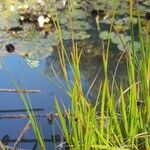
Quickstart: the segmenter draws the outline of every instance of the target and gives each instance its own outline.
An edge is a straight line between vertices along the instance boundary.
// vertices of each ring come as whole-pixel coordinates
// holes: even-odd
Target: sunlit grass
[[[96,104],[92,106],[84,95],[82,91],[82,86],[80,76],[80,66],[79,68],[80,61],[79,57],[78,50],[77,46],[73,46],[73,51],[78,55],[74,55],[72,58],[74,72],[74,81],[72,89],[70,89],[71,102],[72,104],[67,113],[67,117],[65,119],[61,109],[56,98],[55,97],[57,111],[60,118],[62,124],[62,128],[66,141],[71,149],[132,149],[149,149],[150,139],[149,129],[150,123],[150,92],[149,88],[150,66],[150,38],[148,32],[144,38],[141,26],[140,15],[138,20],[139,28],[139,37],[140,41],[141,49],[139,53],[140,57],[135,53],[134,46],[134,33],[132,21],[133,19],[133,2],[134,1],[130,0],[130,28],[132,40],[132,45],[128,51],[127,65],[128,73],[127,77],[128,79],[128,88],[124,90],[124,86],[120,83],[119,92],[120,96],[118,100],[119,105],[117,109],[116,104],[116,95],[114,91],[110,89],[109,81],[107,77],[108,73],[107,71],[108,67],[109,56],[110,38],[108,40],[107,48],[107,52],[103,54],[103,60],[105,77],[103,81],[100,83],[100,87],[98,92],[98,96]],[[113,21],[110,27],[110,34],[111,34],[113,23]],[[100,110],[98,114],[97,110]],[[146,47],[145,44],[145,40],[146,42]],[[63,110],[66,111],[66,108]],[[114,13],[115,16],[115,10]]]

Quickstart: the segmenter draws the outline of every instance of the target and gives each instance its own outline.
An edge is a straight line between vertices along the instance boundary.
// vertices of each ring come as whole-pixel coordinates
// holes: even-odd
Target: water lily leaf
[[[115,33],[111,35],[111,39],[112,43],[116,44],[120,44],[121,43],[125,45],[127,43],[131,40],[131,37],[130,36],[126,36],[123,34],[119,34]]]
[[[59,16],[59,23],[63,25],[68,24],[68,20],[63,13],[60,13]]]
[[[132,49],[132,44],[131,44],[131,41],[130,42],[128,42],[128,45],[126,44],[126,45],[124,45],[120,43],[120,44],[118,44],[117,46],[120,51],[125,51],[126,49],[129,49],[130,46],[130,49]],[[134,49],[135,51],[139,51],[140,50],[140,43],[136,41],[134,41]],[[126,46],[126,48],[125,47]],[[128,47],[127,47],[128,46]]]
[[[89,35],[86,31],[75,31],[74,34],[74,38],[78,40],[81,40],[86,39],[90,37],[90,33]],[[72,38],[71,36],[71,32],[69,32],[65,30],[62,31],[63,38],[64,40],[68,40]]]
[[[125,51],[125,49],[124,45],[120,43],[120,44],[117,45],[117,48],[121,51]]]
[[[66,30],[62,30],[62,35],[64,40],[68,40],[71,39],[71,32],[70,32]]]
[[[72,27],[71,24],[68,24],[67,28],[68,26],[68,29],[80,30],[84,31],[82,30],[87,30],[91,28],[91,26],[88,22],[76,20],[77,21],[73,21],[72,23]]]
[[[44,42],[45,40],[45,45],[47,42],[47,45],[52,46],[58,45],[60,41],[59,40],[57,33],[50,33],[47,38],[48,39],[43,39]]]
[[[87,32],[81,31],[76,33],[75,34],[75,39],[80,40],[86,39],[91,37],[90,36]]]
[[[39,66],[39,61],[38,60],[26,59],[27,64],[32,68],[35,68]]]
[[[123,25],[124,23],[124,22],[122,18],[120,19],[115,20],[115,24]]]
[[[80,9],[76,9],[71,12],[71,17],[74,19],[85,19],[91,15],[86,11]]]
[[[140,49],[140,43],[136,41],[134,41],[134,47],[135,51],[139,51]]]
[[[28,53],[28,58],[32,59],[37,60],[43,59],[51,55],[53,51],[53,48],[51,47],[44,47],[42,46],[36,49],[34,49],[29,52]]]
[[[102,40],[107,40],[109,38],[109,34],[108,31],[104,31],[100,33],[100,38],[104,39]]]
[[[116,34],[112,34],[114,35],[111,35],[111,39],[112,43],[117,44],[118,44],[123,42],[122,37]]]

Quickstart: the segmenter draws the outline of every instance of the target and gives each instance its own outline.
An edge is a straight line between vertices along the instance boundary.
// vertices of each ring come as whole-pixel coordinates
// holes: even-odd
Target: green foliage
[[[136,9],[134,1],[130,0],[128,5],[128,1],[105,1],[107,0],[90,1],[88,6],[86,5],[86,1],[77,0],[75,1],[71,0],[67,7],[68,9],[57,10],[58,5],[50,1],[48,7],[53,9],[48,11],[52,13],[57,35],[56,42],[59,41],[62,49],[59,52],[59,57],[61,66],[68,88],[66,92],[71,97],[71,107],[67,110],[64,106],[65,115],[66,117],[63,116],[63,111],[59,106],[57,98],[55,98],[56,108],[61,124],[61,128],[65,137],[66,142],[69,149],[85,150],[98,149],[121,149],[125,150],[134,149],[150,149],[150,132],[149,128],[150,124],[150,49],[150,36],[148,31],[144,34],[142,27],[142,21],[140,17],[140,12],[142,6],[136,11],[138,15],[134,18],[135,9]],[[78,50],[77,46],[73,38],[72,41],[73,45],[72,48],[71,59],[69,56],[64,45],[63,39],[71,39],[73,36],[76,39],[80,39],[89,38],[88,30],[90,29],[91,25],[87,18],[90,16],[91,9],[104,10],[105,15],[102,20],[99,20],[100,23],[109,24],[108,30],[100,30],[100,37],[102,40],[107,42],[106,53],[103,53],[103,64],[105,75],[104,80],[101,81],[98,92],[96,104],[94,106],[90,103],[88,98],[84,95],[80,75],[80,58],[82,57]],[[127,50],[127,59],[126,59],[128,71],[128,86],[126,89],[121,82],[118,89],[119,93],[119,98],[117,97],[115,92],[110,92],[110,84],[108,80],[108,74],[109,48],[112,43],[116,44],[121,51]],[[42,148],[44,144],[35,119],[30,113],[26,100],[21,93],[21,97],[27,110],[36,136]],[[69,81],[66,69],[66,61],[71,66],[72,64],[72,70],[74,78],[73,82]],[[121,13],[118,7],[122,8],[122,6],[128,10],[123,9],[123,14],[126,13],[131,17],[124,17],[121,21],[118,17]],[[138,23],[138,37],[139,41],[135,41],[133,25]],[[128,36],[125,32],[130,29],[130,33]],[[149,22],[145,22],[148,29],[149,29]],[[28,54],[32,59],[32,52]],[[33,49],[36,44],[33,41]],[[17,88],[21,88],[14,82]],[[39,55],[41,55],[39,48],[38,50]],[[33,64],[30,62],[32,66],[38,64]],[[63,14],[59,14],[62,10]],[[52,50],[50,44],[50,52]],[[83,10],[78,9],[83,7]],[[76,13],[79,12],[80,16]],[[109,13],[105,12],[109,10]],[[137,51],[139,53],[133,53]],[[115,105],[117,100],[117,106]],[[88,8],[90,4],[90,7],[87,11]]]
[[[149,149],[150,147],[149,129],[150,121],[150,98],[149,81],[150,73],[149,75],[150,57],[150,36],[148,32],[146,33],[146,37],[147,38],[143,37],[143,33],[141,24],[140,15],[138,16],[139,32],[139,36],[140,42],[134,41],[134,32],[131,27],[131,31],[130,36],[126,36],[123,34],[117,33],[112,31],[112,27],[109,31],[105,31],[100,34],[100,37],[105,40],[108,40],[107,52],[103,54],[103,60],[105,73],[105,77],[100,86],[99,93],[101,93],[101,97],[98,93],[98,99],[101,99],[92,107],[84,95],[82,91],[81,85],[81,81],[79,75],[80,70],[78,66],[74,63],[76,59],[78,60],[79,56],[73,57],[73,66],[76,71],[74,75],[74,80],[73,87],[69,91],[71,99],[72,104],[67,113],[66,118],[63,118],[62,115],[61,110],[56,99],[57,109],[63,128],[64,135],[67,135],[66,142],[70,149],[115,149],[127,149],[125,150],[134,149]],[[119,96],[118,101],[118,105],[116,108],[116,93],[110,93],[110,87],[107,76],[108,54],[109,49],[110,45],[110,41],[115,44],[122,50],[121,45],[125,45],[128,51],[127,52],[128,56],[127,60],[128,76],[128,86],[125,90],[122,83],[120,83]],[[136,53],[133,55],[134,50],[138,50],[138,54]],[[131,9],[131,23],[132,21],[132,8],[130,5]],[[140,103],[141,98],[144,103],[144,105]],[[98,114],[97,110],[101,110]],[[66,119],[68,122],[64,123]],[[77,49],[72,49],[75,51]]]

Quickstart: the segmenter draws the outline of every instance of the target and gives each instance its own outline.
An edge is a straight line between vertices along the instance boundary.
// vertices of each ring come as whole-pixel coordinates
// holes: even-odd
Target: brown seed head
[[[147,12],[145,15],[146,20],[150,20],[150,12]]]
[[[9,44],[4,47],[6,47],[6,51],[9,53],[11,53],[15,51],[15,48],[13,44],[9,43]]]

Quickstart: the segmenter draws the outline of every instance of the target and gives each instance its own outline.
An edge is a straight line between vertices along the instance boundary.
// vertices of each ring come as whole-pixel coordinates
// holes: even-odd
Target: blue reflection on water
[[[41,93],[35,93],[29,94],[29,96],[32,106],[32,108],[44,108],[44,112],[35,112],[38,113],[43,113],[56,112],[54,98],[55,95],[57,97],[60,103],[64,102],[63,103],[67,106],[69,105],[69,97],[60,89],[46,79],[38,70],[44,72],[45,68],[45,60],[41,61],[39,66],[38,69],[33,69],[28,66],[25,62],[22,57],[13,54],[7,56],[3,58],[3,61],[6,65],[11,75],[21,87],[23,89],[37,89],[41,90]],[[12,119],[10,120],[0,120],[0,138],[1,138],[5,135],[9,135],[11,140],[12,139],[16,139],[19,135],[21,131],[24,127],[27,122],[27,119]],[[19,94],[18,93],[8,92],[1,92],[0,95],[0,110],[6,110],[23,109],[25,108]],[[9,89],[13,89],[16,87],[15,86],[10,76],[5,67],[3,64],[3,68],[4,69],[0,70],[0,88]],[[42,129],[42,133],[44,138],[49,139],[53,133],[52,127],[53,126],[48,124],[48,122],[46,118],[38,118],[38,120],[39,124]],[[30,129],[28,133],[26,134],[25,138],[31,139],[35,139],[34,135],[32,130]],[[20,148],[21,147],[24,148],[31,148],[33,144],[34,143],[28,144],[30,143],[26,144],[21,144]],[[54,144],[51,143],[47,144],[48,149],[54,149],[53,145]],[[56,124],[57,123],[54,123],[56,129],[55,134],[60,134],[60,132]],[[51,79],[56,80],[56,77],[53,76]],[[16,113],[6,113],[12,115]],[[58,79],[63,82],[64,82],[63,79]],[[2,112],[0,115],[4,115]]]

